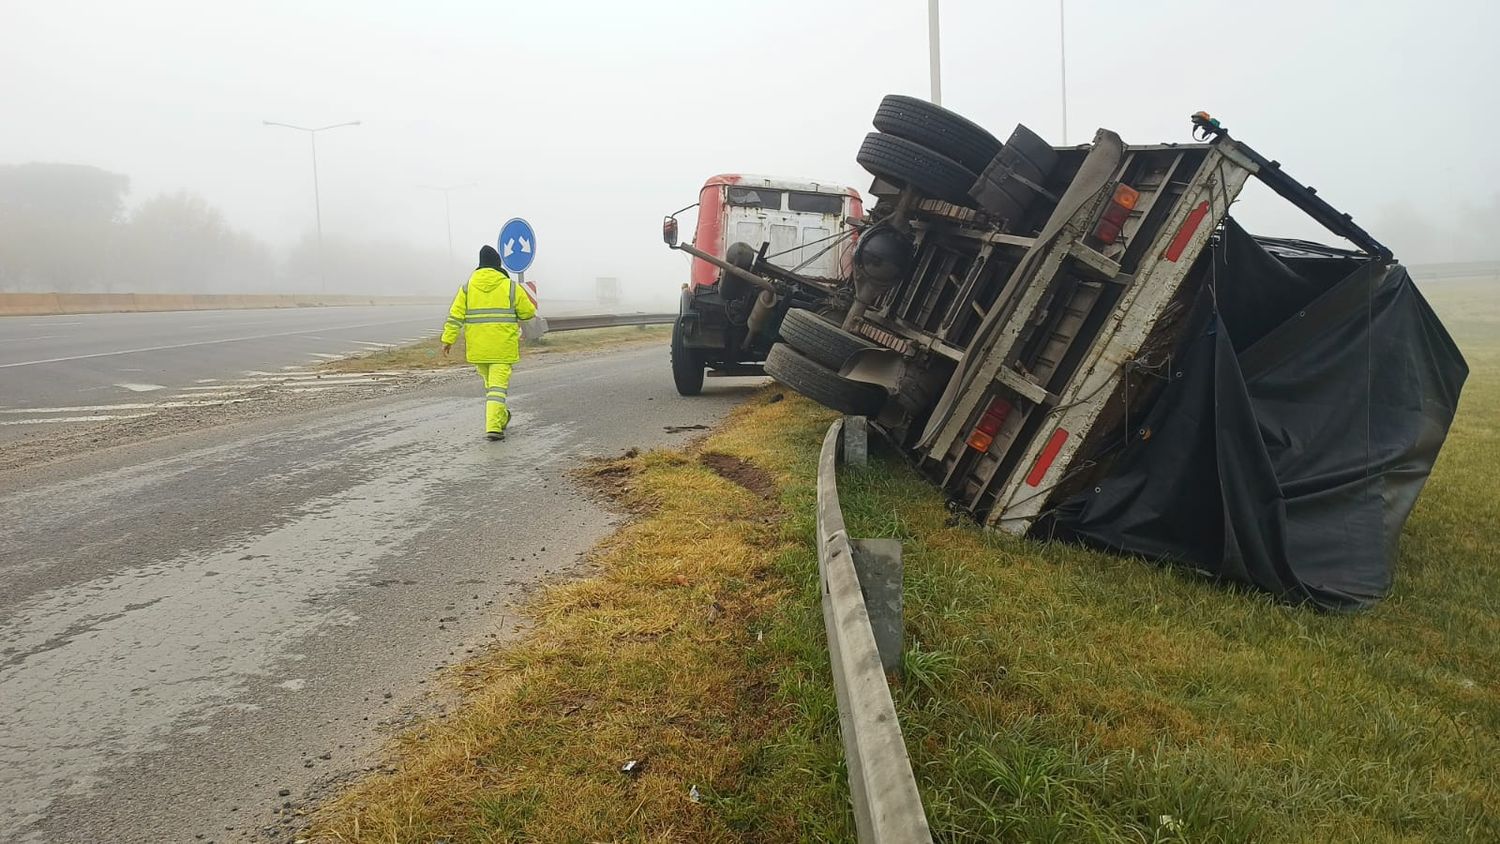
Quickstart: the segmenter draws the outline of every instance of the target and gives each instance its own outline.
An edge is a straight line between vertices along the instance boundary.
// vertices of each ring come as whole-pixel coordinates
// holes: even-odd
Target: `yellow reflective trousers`
[[[494,433],[503,432],[508,423],[510,416],[507,400],[508,388],[512,370],[512,363],[476,363],[475,367],[486,386],[486,433]]]

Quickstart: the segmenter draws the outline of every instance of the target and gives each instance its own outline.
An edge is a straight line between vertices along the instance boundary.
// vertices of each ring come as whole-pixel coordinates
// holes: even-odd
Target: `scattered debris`
[[[638,775],[644,766],[643,761],[632,759],[622,765],[620,769],[621,773],[631,776]]]
[[[689,793],[689,799],[694,803],[701,803],[701,794],[696,785],[691,785]]]
[[[664,426],[664,430],[668,433],[677,433],[700,430],[709,430],[710,426],[699,424],[675,426]]]

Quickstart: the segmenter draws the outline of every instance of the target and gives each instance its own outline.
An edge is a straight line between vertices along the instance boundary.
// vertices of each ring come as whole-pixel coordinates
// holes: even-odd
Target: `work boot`
[[[498,441],[504,439],[504,432],[498,432],[492,431],[486,433],[486,439],[490,441]]]

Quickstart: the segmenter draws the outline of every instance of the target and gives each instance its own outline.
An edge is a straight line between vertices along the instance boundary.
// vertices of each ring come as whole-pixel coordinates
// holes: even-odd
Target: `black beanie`
[[[486,244],[480,249],[478,268],[488,268],[503,271],[503,267],[500,254],[495,247]]]

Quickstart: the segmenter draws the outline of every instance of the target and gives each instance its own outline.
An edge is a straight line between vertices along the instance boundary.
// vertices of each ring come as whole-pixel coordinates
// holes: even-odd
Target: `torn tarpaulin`
[[[1208,276],[1172,368],[1175,375],[1134,429],[1151,435],[1130,437],[1103,480],[1068,498],[1034,529],[1117,550],[1189,563],[1214,575],[1260,587],[1291,601],[1309,601],[1325,609],[1350,610],[1372,605],[1391,591],[1399,534],[1427,477],[1453,417],[1468,366],[1403,267],[1332,250],[1300,250],[1275,241],[1258,242],[1229,219],[1218,245],[1203,259]]]

